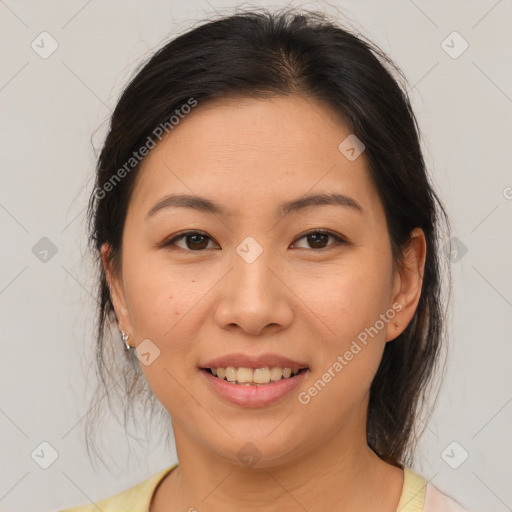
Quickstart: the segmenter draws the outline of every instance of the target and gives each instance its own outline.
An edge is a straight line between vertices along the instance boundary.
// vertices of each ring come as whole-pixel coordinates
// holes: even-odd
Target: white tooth
[[[242,367],[237,368],[232,366],[229,366],[225,368],[220,367],[216,368],[211,368],[212,374],[215,375],[222,380],[226,378],[229,382],[236,383],[243,385],[264,385],[269,383],[278,381],[282,378],[288,378],[299,373],[299,369],[292,371],[291,368],[272,367],[272,368],[267,367],[259,368],[254,370],[250,368]]]
[[[255,369],[253,373],[253,381],[256,383],[262,384],[266,384],[270,382],[270,378],[271,376],[270,371],[268,367],[264,367],[264,368]]]
[[[237,379],[239,383],[245,383],[245,382],[249,383],[253,381],[253,370],[250,368],[243,367],[239,367],[237,373]]]
[[[230,366],[225,369],[225,375],[227,379],[229,382],[233,382],[237,380],[237,369],[231,366]]]
[[[272,367],[270,371],[270,379],[273,381],[277,381],[281,379],[282,375],[282,369],[279,367]]]

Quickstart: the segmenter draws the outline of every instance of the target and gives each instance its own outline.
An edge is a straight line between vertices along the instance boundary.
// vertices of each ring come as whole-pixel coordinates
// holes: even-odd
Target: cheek
[[[193,310],[200,297],[202,285],[197,282],[196,276],[184,271],[177,272],[167,264],[165,258],[155,254],[141,252],[128,254],[124,261],[123,269],[125,277],[125,286],[127,305],[130,318],[134,331],[139,338],[155,339],[161,342],[165,339],[172,337],[172,333],[183,327],[182,317]]]
[[[315,352],[317,363],[315,370],[315,378],[309,383],[309,387],[302,389],[301,404],[307,403],[308,417],[315,418],[322,416],[337,424],[342,423],[351,412],[366,410],[362,405],[366,401],[371,384],[380,364],[385,344],[386,325],[379,317],[389,308],[386,300],[388,296],[387,281],[377,274],[353,271],[350,275],[332,276],[330,284],[321,287],[322,293],[318,293],[312,297],[317,299],[316,306],[311,308],[319,312],[319,318],[323,321],[317,323],[325,334],[315,339]]]
[[[372,258],[371,254],[358,254],[358,258],[348,259],[342,264],[327,270],[323,275],[298,280],[297,296],[305,298],[304,302],[314,314],[321,321],[319,325],[325,335],[325,339],[331,342],[339,343],[341,348],[355,338],[368,327],[372,326],[389,307],[389,300],[391,289],[391,284],[388,278],[390,271],[386,263],[386,258]]]
[[[172,329],[186,307],[186,303],[181,303],[179,298],[185,296],[176,289],[176,283],[168,282],[159,278],[157,273],[140,274],[130,278],[126,285],[126,293],[130,318],[136,336],[151,339],[160,340],[168,330]]]
[[[380,363],[385,345],[387,324],[392,319],[382,320],[382,316],[388,310],[391,287],[389,277],[392,261],[383,254],[369,250],[365,253],[358,253],[357,258],[347,259],[344,265],[316,282],[317,287],[309,287],[310,292],[308,305],[317,315],[321,322],[316,322],[323,334],[316,341],[316,350],[319,360],[318,373],[322,381],[329,381],[319,403],[331,400],[335,403],[349,405],[360,401],[366,394]]]
[[[140,366],[150,387],[157,398],[169,411],[186,410],[189,405],[183,386],[187,379],[193,377],[192,369],[194,365],[191,358],[191,345],[200,323],[197,314],[199,310],[196,306],[205,292],[201,293],[202,289],[196,278],[182,273],[178,274],[156,264],[137,264],[135,259],[126,260],[125,286],[128,310],[137,344],[148,338],[158,347],[159,355],[147,365],[141,362]]]
[[[178,272],[162,255],[141,252],[127,256],[124,261],[125,288],[128,311],[136,343],[149,339],[158,347],[160,354],[149,366],[141,365],[151,386],[157,395],[161,385],[163,390],[177,385],[163,369],[167,369],[173,375],[180,374],[182,379],[192,378],[196,363],[196,354],[195,349],[199,332],[204,324],[208,310],[205,299],[217,280],[216,273],[181,268]]]

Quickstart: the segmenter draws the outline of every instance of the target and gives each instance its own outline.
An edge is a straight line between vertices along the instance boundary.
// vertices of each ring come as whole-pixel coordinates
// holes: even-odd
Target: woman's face
[[[307,97],[290,96],[264,100],[248,99],[216,100],[196,106],[144,159],[135,184],[124,227],[121,272],[110,281],[119,327],[129,333],[132,346],[143,344],[137,354],[150,387],[171,415],[177,446],[225,458],[239,464],[258,459],[261,467],[286,462],[326,445],[327,440],[342,443],[365,443],[368,394],[386,343],[400,334],[411,318],[419,297],[420,280],[393,268],[390,242],[382,203],[369,178],[365,156],[350,138],[338,148],[351,132],[324,104]],[[204,368],[234,366],[227,374],[263,382],[280,375],[279,368],[304,369],[294,377],[259,386],[223,383]],[[162,204],[171,195],[190,197]],[[108,268],[107,252],[103,250],[104,264]],[[324,200],[337,194],[338,201]],[[265,366],[268,370],[250,371]]]

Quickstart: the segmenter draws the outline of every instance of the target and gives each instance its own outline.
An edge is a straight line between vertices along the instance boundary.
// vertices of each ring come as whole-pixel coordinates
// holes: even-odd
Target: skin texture
[[[101,251],[120,328],[129,333],[133,347],[148,338],[160,349],[160,355],[148,366],[140,364],[152,390],[171,415],[180,465],[161,484],[152,501],[151,512],[186,510],[219,511],[396,511],[403,484],[403,470],[381,461],[366,443],[366,418],[370,385],[379,365],[384,347],[403,331],[412,318],[420,296],[425,254],[423,231],[416,229],[403,267],[394,269],[383,206],[367,172],[364,154],[350,162],[337,148],[351,130],[324,104],[304,95],[265,99],[222,99],[199,104],[143,161],[128,210],[123,236],[121,272],[112,272],[107,245]],[[299,391],[310,388],[359,335],[397,302],[402,308],[307,406],[298,402],[296,391],[267,407],[244,409],[219,397],[206,383],[198,367],[210,359],[234,352],[256,355],[272,352],[308,364],[310,371]],[[279,203],[309,194],[334,192],[351,196],[365,209],[363,214],[344,206],[322,205],[281,216],[275,210]],[[227,217],[186,208],[165,207],[147,220],[146,215],[153,205],[171,192],[205,196],[232,212]],[[236,253],[237,246],[250,235],[264,250],[250,265]],[[250,441],[262,457],[254,468],[245,467],[236,454]],[[160,244],[185,230],[200,230],[210,237],[202,240],[182,238],[166,248]],[[333,237],[309,240],[304,234],[319,229],[332,231],[346,238],[347,244],[337,244]]]

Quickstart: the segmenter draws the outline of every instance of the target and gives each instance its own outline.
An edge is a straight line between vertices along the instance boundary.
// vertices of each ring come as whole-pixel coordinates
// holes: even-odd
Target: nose
[[[261,335],[266,330],[277,330],[285,328],[291,323],[293,316],[292,300],[293,294],[287,285],[285,276],[279,270],[279,265],[271,255],[271,251],[263,251],[255,260],[245,259],[236,252],[233,256],[233,267],[218,286],[218,293],[220,297],[217,303],[214,319],[221,329],[233,329],[237,326],[246,333],[252,335]]]

